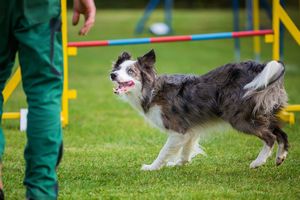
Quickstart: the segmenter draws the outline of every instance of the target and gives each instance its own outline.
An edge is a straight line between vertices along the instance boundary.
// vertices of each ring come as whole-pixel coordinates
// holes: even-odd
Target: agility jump
[[[269,34],[273,34],[273,30],[258,30],[256,31],[250,31],[228,32],[215,33],[201,34],[190,35],[172,36],[155,37],[147,38],[143,38],[121,39],[111,40],[95,41],[73,42],[68,42],[68,47],[84,47],[107,46],[130,45],[141,44],[158,43],[162,43],[190,41],[211,40],[222,39],[230,39],[244,37],[263,36]]]
[[[78,42],[68,42],[67,37],[67,15],[66,0],[62,0],[62,27],[63,37],[64,59],[64,87],[62,101],[62,122],[65,127],[69,122],[68,105],[70,99],[76,98],[76,90],[69,90],[68,85],[68,56],[73,56],[77,55],[77,48],[106,46],[129,45],[171,42],[196,41],[222,39],[231,39],[245,37],[254,37],[255,51],[256,52],[260,51],[259,40],[259,36],[265,36],[265,42],[272,44],[272,59],[276,60],[280,60],[280,21],[291,35],[300,47],[300,31],[293,22],[284,9],[280,4],[280,0],[273,0],[273,10],[272,30],[260,30],[244,31],[228,32],[214,33],[190,35],[143,38],[119,39],[115,40],[92,41]],[[280,117],[282,120],[291,124],[295,124],[295,117],[293,112],[300,111],[300,105],[289,105],[280,113]],[[17,70],[7,85],[3,93],[4,94],[4,98],[6,101],[17,86],[21,79],[20,70]],[[14,112],[10,113],[3,113],[3,119],[18,119],[22,118],[20,112]],[[256,19],[254,30],[259,26],[258,14],[256,13],[255,21]],[[253,0],[252,3],[255,3],[256,11],[259,10],[258,7],[257,0]]]
[[[300,44],[300,32],[299,30],[288,15],[280,3],[280,0],[273,0],[273,13],[272,30],[257,30],[247,31],[225,32],[217,33],[199,34],[193,35],[171,36],[144,38],[119,39],[115,40],[92,41],[76,42],[69,42],[68,45],[69,52],[72,56],[77,54],[77,48],[106,46],[129,45],[145,44],[154,43],[174,42],[193,41],[207,40],[226,39],[232,39],[244,37],[254,37],[254,51],[257,56],[261,50],[260,45],[260,41],[259,36],[265,36],[265,43],[273,43],[272,54],[272,58],[275,60],[280,60],[280,21],[284,25],[287,30],[292,36],[299,46]],[[290,124],[295,124],[295,119],[294,112],[300,111],[300,105],[288,105],[280,114],[280,118],[284,121]],[[254,9],[254,29],[258,29],[259,25],[259,16],[258,12],[259,8],[258,0],[252,0],[253,5]]]

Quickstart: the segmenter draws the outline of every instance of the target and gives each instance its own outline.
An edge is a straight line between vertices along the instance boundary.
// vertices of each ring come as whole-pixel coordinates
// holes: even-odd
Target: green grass
[[[70,125],[64,129],[64,139],[65,147],[64,158],[58,172],[60,187],[60,199],[221,199],[300,199],[300,135],[299,117],[296,126],[287,125],[285,129],[289,136],[291,146],[288,158],[282,166],[276,167],[274,163],[275,157],[274,153],[266,165],[256,170],[249,169],[250,162],[255,159],[261,147],[261,143],[257,138],[237,133],[231,130],[204,138],[201,144],[205,147],[208,157],[199,156],[190,164],[183,167],[167,168],[153,172],[144,172],[140,171],[141,164],[145,163],[149,164],[155,158],[166,139],[165,135],[147,125],[141,117],[128,105],[119,100],[112,92],[112,85],[108,78],[108,74],[111,68],[111,64],[122,51],[130,51],[136,58],[152,48],[157,52],[157,68],[159,73],[188,73],[199,74],[204,73],[220,65],[234,61],[233,46],[233,40],[212,41],[109,47],[80,49],[77,57],[71,57],[69,61],[70,87],[78,90],[78,98],[70,102]],[[7,199],[23,199],[25,191],[22,182],[24,171],[23,149],[26,141],[25,134],[18,131],[18,121],[5,121],[3,126],[6,137],[6,147],[3,172]],[[94,28],[87,37],[77,37],[78,27],[69,27],[69,41],[134,37],[133,32],[135,25],[143,11],[129,10],[105,11],[99,10],[97,16],[97,21]],[[232,31],[232,15],[230,10],[175,10],[174,15],[174,28],[177,34],[187,34]],[[287,65],[286,86],[291,103],[300,103],[300,98],[298,85],[300,81],[300,49],[286,33],[285,52],[285,61]],[[5,111],[14,111],[25,106],[24,96],[20,88],[13,95],[11,101],[5,105]],[[242,60],[252,59],[252,39],[242,39]],[[262,61],[271,60],[271,45],[263,44]],[[157,12],[150,22],[158,21],[163,19],[162,12]],[[292,11],[293,18],[299,19],[299,13]],[[270,27],[266,19],[262,24],[266,28]],[[69,24],[72,19],[69,14]]]

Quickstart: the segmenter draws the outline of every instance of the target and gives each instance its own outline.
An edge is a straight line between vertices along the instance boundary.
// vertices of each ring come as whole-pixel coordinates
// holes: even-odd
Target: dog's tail
[[[287,96],[283,84],[283,77],[285,72],[285,68],[283,63],[275,61],[270,61],[258,75],[249,83],[244,86],[244,88],[246,91],[244,98],[249,97],[254,97],[255,102],[256,104],[253,111],[255,114],[259,109],[262,113],[267,114],[271,112],[275,109],[279,110],[278,109],[286,106],[287,102]]]
[[[283,64],[276,61],[269,61],[271,62],[267,63],[262,72],[259,73],[251,82],[244,86],[244,89],[257,90],[261,90],[265,88],[269,85],[275,82],[282,77],[285,71],[285,68]]]

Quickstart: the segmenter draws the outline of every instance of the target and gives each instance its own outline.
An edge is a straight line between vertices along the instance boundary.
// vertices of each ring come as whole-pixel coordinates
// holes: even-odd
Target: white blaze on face
[[[117,79],[120,83],[121,82],[133,81],[133,77],[129,76],[129,74],[127,72],[128,67],[129,67],[135,63],[136,61],[131,60],[127,60],[125,61],[121,64],[120,65],[120,69],[114,73],[118,74],[117,75]]]
[[[124,94],[134,89],[139,82],[140,81],[135,80],[132,76],[130,76],[128,72],[128,68],[133,65],[136,61],[131,60],[127,60],[125,61],[118,66],[120,67],[118,70],[114,71],[115,76],[116,74],[116,79],[114,80],[118,83],[118,87],[114,89],[114,92],[117,94]]]

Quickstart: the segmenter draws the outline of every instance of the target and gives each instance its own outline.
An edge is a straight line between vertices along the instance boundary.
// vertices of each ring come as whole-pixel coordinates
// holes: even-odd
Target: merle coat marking
[[[270,155],[275,141],[279,144],[276,161],[277,166],[281,164],[287,156],[288,144],[287,136],[281,128],[280,122],[277,116],[278,112],[286,105],[287,97],[283,84],[284,65],[280,62],[272,61],[266,64],[262,64],[250,61],[232,64],[227,64],[217,68],[201,76],[191,75],[158,75],[154,69],[155,57],[155,52],[152,50],[143,56],[138,58],[137,61],[126,65],[126,61],[131,59],[131,55],[126,52],[120,55],[113,68],[111,75],[111,79],[116,82],[120,83],[121,76],[118,72],[122,67],[125,71],[132,70],[130,76],[136,85],[140,85],[140,87],[136,87],[121,95],[127,99],[136,108],[147,118],[149,112],[158,112],[158,117],[162,121],[163,127],[163,131],[169,133],[169,138],[166,144],[161,151],[157,159],[150,165],[144,165],[142,169],[147,170],[156,170],[167,164],[171,157],[175,155],[180,155],[177,159],[175,165],[180,165],[190,161],[195,154],[195,151],[200,151],[197,142],[199,133],[195,133],[199,128],[216,121],[224,121],[229,123],[232,127],[241,132],[254,135],[262,139],[265,145],[255,161],[251,163],[250,167],[255,168],[264,164]],[[151,122],[156,120],[150,119]]]

